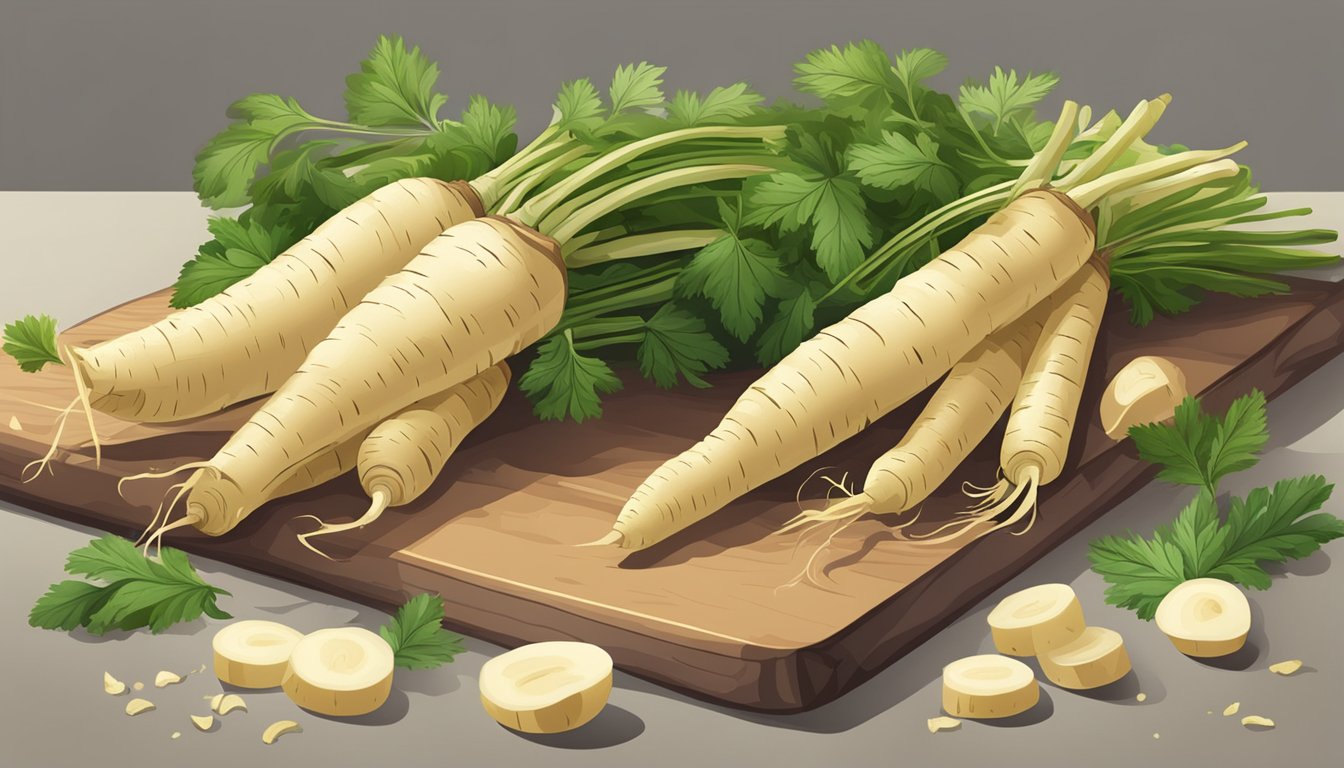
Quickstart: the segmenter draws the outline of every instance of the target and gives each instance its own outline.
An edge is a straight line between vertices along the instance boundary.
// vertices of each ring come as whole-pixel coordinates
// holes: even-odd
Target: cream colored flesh
[[[289,661],[290,653],[303,636],[300,632],[282,624],[261,620],[243,620],[227,625],[216,633],[212,641],[215,675],[223,682],[243,688],[271,688],[279,686]]]
[[[529,733],[555,733],[576,728],[588,722],[600,712],[605,705],[612,687],[612,660],[606,652],[594,645],[576,642],[555,641],[528,645],[500,655],[486,662],[480,672],[480,694],[483,707],[498,722],[512,729]]]
[[[282,680],[281,686],[290,699],[301,707],[318,713],[336,716],[358,716],[377,710],[390,695],[394,666],[393,650],[379,635],[359,627],[341,627],[319,630],[307,635],[295,646]]]
[[[1177,405],[1189,394],[1184,373],[1175,363],[1165,358],[1153,356],[1140,356],[1127,363],[1110,381],[1100,403],[1100,417],[1103,428],[1112,439],[1119,440],[1125,438],[1131,426],[1164,421],[1173,416]]]
[[[1218,579],[1200,578],[1183,582],[1166,595],[1158,606],[1155,617],[1156,624],[1182,653],[1194,657],[1216,657],[1228,655],[1241,649],[1249,632],[1251,619],[1249,604],[1245,596],[1236,586]]]
[[[1049,680],[1062,687],[1072,689],[1092,689],[1118,681],[1131,670],[1131,664],[1121,636],[1112,630],[1093,626],[1086,628],[1080,636],[1072,642],[1045,652],[1038,657],[1042,671]]]
[[[996,649],[1002,653],[1015,656],[1032,656],[1073,642],[1083,635],[1086,624],[1081,606],[1072,588],[1064,584],[1053,583],[1035,586],[1010,595],[999,602],[987,617]]]
[[[1017,715],[1033,707],[1039,699],[1039,686],[1030,668],[1019,661],[992,653],[964,658],[947,665],[943,671],[942,705],[944,710],[952,716],[976,719],[994,719]]]

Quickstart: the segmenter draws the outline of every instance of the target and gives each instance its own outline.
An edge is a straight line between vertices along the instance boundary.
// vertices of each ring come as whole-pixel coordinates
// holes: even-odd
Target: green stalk
[[[1145,137],[1161,117],[1171,99],[1170,94],[1163,94],[1156,99],[1140,102],[1113,134],[1058,183],[1061,188],[1070,188],[1093,180],[1106,171],[1135,142]]]
[[[778,140],[784,136],[784,128],[780,126],[711,126],[670,131],[628,144],[608,152],[531,201],[519,212],[522,221],[540,221],[555,207],[588,184],[643,154],[677,143],[702,138],[734,138],[763,140]]]
[[[587,154],[590,150],[585,146],[579,146],[552,158],[514,182],[504,198],[493,210],[498,215],[506,215],[516,210],[528,194],[558,171]],[[478,191],[484,201],[486,195]]]
[[[1024,191],[1042,186],[1050,181],[1056,173],[1065,153],[1071,144],[1076,132],[1078,104],[1070,100],[1066,100],[1049,139],[1044,148],[1033,156],[1010,192],[1010,197],[1015,198]]]
[[[1090,208],[1108,196],[1150,181],[1229,156],[1247,146],[1245,141],[1220,150],[1194,150],[1175,154],[1110,173],[1078,186],[1068,186],[1062,181],[1060,186],[1082,209]]]
[[[770,166],[739,164],[727,164],[677,169],[654,175],[626,185],[582,208],[553,228],[538,229],[543,233],[563,243],[597,220],[643,197],[678,187],[742,178],[772,171]]]
[[[724,231],[717,229],[701,229],[697,230],[676,230],[623,237],[578,249],[566,257],[566,264],[572,268],[579,268],[600,263],[703,248],[724,235]]]

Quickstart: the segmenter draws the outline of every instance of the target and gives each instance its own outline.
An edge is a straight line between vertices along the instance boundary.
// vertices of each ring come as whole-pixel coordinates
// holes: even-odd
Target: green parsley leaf
[[[184,264],[175,285],[170,305],[177,308],[190,307],[220,293],[235,283],[249,276],[295,242],[294,232],[283,226],[266,227],[255,221],[249,221],[245,224],[234,218],[218,217],[209,220],[208,229],[215,238],[202,245],[196,258]]]
[[[702,388],[710,385],[700,377],[709,370],[721,368],[729,361],[728,351],[708,332],[705,322],[690,312],[669,303],[664,305],[646,322],[644,338],[636,352],[642,374],[664,388],[675,386],[679,375],[696,387]]]
[[[461,122],[469,145],[483,153],[493,165],[511,155],[516,147],[517,137],[513,131],[516,121],[516,110],[510,106],[501,107],[491,104],[483,95],[474,95],[470,98],[469,107],[462,113]]]
[[[28,315],[5,326],[3,332],[3,351],[15,359],[22,371],[30,373],[40,371],[47,363],[63,364],[58,349],[56,320],[44,314],[39,316]]]
[[[563,84],[555,102],[554,108],[557,114],[557,127],[561,130],[594,131],[603,123],[604,106],[596,88],[588,78],[581,78]]]
[[[1219,480],[1228,474],[1253,466],[1268,438],[1264,393],[1255,390],[1233,402],[1224,418],[1219,418],[1205,414],[1197,398],[1187,397],[1176,409],[1172,425],[1158,423],[1134,426],[1128,432],[1143,460],[1163,466],[1157,477],[1166,482],[1199,486],[1216,495]]]
[[[1008,119],[1027,113],[1059,83],[1058,76],[1049,72],[1038,74],[1029,73],[1020,83],[1015,70],[1004,71],[1001,67],[996,67],[987,84],[983,85],[973,82],[968,82],[960,87],[960,106],[969,113],[980,113],[991,119],[995,134]]]
[[[837,46],[810,52],[804,61],[795,66],[795,85],[800,91],[816,95],[828,101],[841,100],[866,101],[889,90],[893,82],[894,73],[888,55],[881,46],[869,39],[848,44],[842,49]]]
[[[720,314],[725,328],[741,341],[745,341],[756,331],[762,320],[762,306],[767,295],[777,296],[787,280],[778,253],[768,241],[743,236],[736,223],[740,214],[730,204],[719,200],[720,215],[730,229],[722,236],[697,252],[678,277],[677,288],[682,295],[698,295],[706,297]]]
[[[394,618],[379,629],[379,634],[393,649],[395,666],[412,669],[423,669],[434,668],[450,662],[465,650],[462,637],[443,628],[441,623],[446,612],[443,598],[435,594],[423,593],[412,598],[399,608]]]
[[[890,190],[906,186],[930,192],[940,201],[950,201],[958,195],[957,180],[950,167],[938,157],[939,145],[925,133],[919,133],[913,143],[901,133],[884,131],[882,144],[854,144],[849,149],[849,167],[863,183],[876,188]]]
[[[1267,589],[1270,585],[1270,577],[1259,564],[1263,562],[1280,562],[1309,555],[1327,541],[1344,536],[1344,521],[1326,513],[1310,514],[1320,509],[1331,494],[1333,487],[1320,475],[1312,475],[1278,481],[1272,489],[1260,488],[1251,491],[1244,500],[1232,498],[1225,528],[1227,536],[1223,551],[1216,564],[1206,569],[1205,574],[1257,589]]]
[[[763,96],[750,90],[748,84],[739,82],[725,87],[716,87],[702,99],[698,93],[679,89],[668,106],[668,118],[675,126],[684,127],[728,123],[750,116],[763,104]]]
[[[635,65],[618,66],[612,79],[609,89],[612,116],[635,110],[647,111],[663,106],[664,96],[661,89],[662,77],[667,68],[654,66],[645,61]]]
[[[774,317],[766,326],[759,343],[757,354],[758,362],[767,367],[772,366],[809,337],[815,324],[816,300],[807,284],[794,284],[790,286],[793,292],[780,301]]]
[[[418,46],[409,49],[401,36],[380,36],[373,49],[360,66],[361,71],[347,77],[344,98],[350,121],[368,126],[391,127],[420,127],[437,128],[439,122],[438,113],[448,99],[434,90],[439,74],[438,65],[422,54]]]
[[[752,221],[763,225],[778,225],[783,232],[794,231],[806,223],[812,230],[812,246],[817,256],[817,262],[831,279],[838,280],[860,264],[873,242],[874,231],[867,217],[867,206],[856,182],[844,176],[826,177],[814,172],[804,174],[781,172],[772,175],[755,187],[751,200],[753,210]]]
[[[318,121],[302,109],[296,101],[271,94],[252,94],[232,104],[227,112],[236,121],[211,139],[196,156],[193,171],[194,187],[202,201],[216,208],[243,206],[249,202],[248,190],[259,167],[267,162],[281,140],[297,132],[314,127]]]
[[[921,86],[923,81],[944,71],[949,63],[946,55],[936,50],[925,48],[916,48],[911,50],[903,51],[896,58],[893,70],[898,80],[906,89],[912,91]]]
[[[540,345],[537,356],[519,381],[519,386],[534,403],[535,413],[542,419],[556,420],[571,417],[577,422],[601,416],[600,396],[620,390],[622,384],[606,363],[597,358],[583,355],[574,348],[572,333],[567,329],[563,334],[551,336]]]
[[[146,626],[156,634],[176,623],[195,620],[203,613],[217,619],[232,618],[216,606],[216,597],[230,594],[203,581],[180,550],[162,547],[158,560],[147,558],[128,540],[108,534],[69,554],[66,567],[68,573],[111,583],[100,585],[70,580],[55,584],[40,598],[30,613],[30,626],[68,630],[82,625],[95,636],[112,629],[127,630]]]

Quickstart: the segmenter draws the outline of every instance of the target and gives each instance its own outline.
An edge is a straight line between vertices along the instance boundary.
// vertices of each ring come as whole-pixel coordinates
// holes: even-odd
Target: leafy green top
[[[48,363],[63,364],[58,349],[56,322],[54,318],[44,314],[39,316],[28,315],[3,327],[3,351],[15,359],[23,372],[37,372]]]
[[[452,661],[456,655],[464,651],[462,644],[463,638],[444,629],[441,624],[445,611],[444,600],[438,595],[426,593],[415,596],[400,607],[393,619],[379,629],[379,634],[393,649],[395,666],[413,669],[433,668]]]
[[[1263,393],[1255,391],[1235,401],[1222,418],[1206,415],[1192,398],[1181,405],[1174,425],[1152,424],[1134,427],[1130,432],[1145,459],[1162,465],[1159,479],[1201,487],[1199,494],[1169,526],[1159,526],[1149,539],[1135,534],[1101,537],[1090,544],[1089,557],[1095,570],[1111,585],[1106,592],[1107,603],[1135,610],[1141,619],[1152,619],[1165,594],[1187,579],[1214,577],[1255,589],[1267,589],[1272,583],[1261,563],[1304,557],[1329,540],[1344,537],[1344,521],[1320,510],[1334,488],[1318,475],[1281,480],[1271,488],[1255,488],[1244,498],[1231,498],[1225,520],[1219,517],[1216,499],[1218,480],[1230,473],[1253,465],[1266,440]]]
[[[216,606],[216,597],[231,593],[203,582],[184,553],[172,548],[161,548],[158,560],[147,557],[128,540],[108,534],[69,554],[65,569],[71,575],[84,576],[87,580],[68,580],[53,584],[37,602],[29,614],[29,625],[39,628],[69,630],[83,626],[90,634],[99,635],[113,629],[128,630],[146,626],[156,634],[179,622],[193,621],[203,613],[217,619],[232,618]]]

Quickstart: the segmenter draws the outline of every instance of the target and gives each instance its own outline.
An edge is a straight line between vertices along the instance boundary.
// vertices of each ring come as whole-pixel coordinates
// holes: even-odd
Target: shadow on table
[[[642,734],[645,729],[645,722],[633,713],[619,706],[608,705],[590,722],[572,731],[554,734],[532,734],[513,731],[501,725],[500,727],[526,740],[548,747],[576,750],[586,750],[607,748],[628,742]]]

